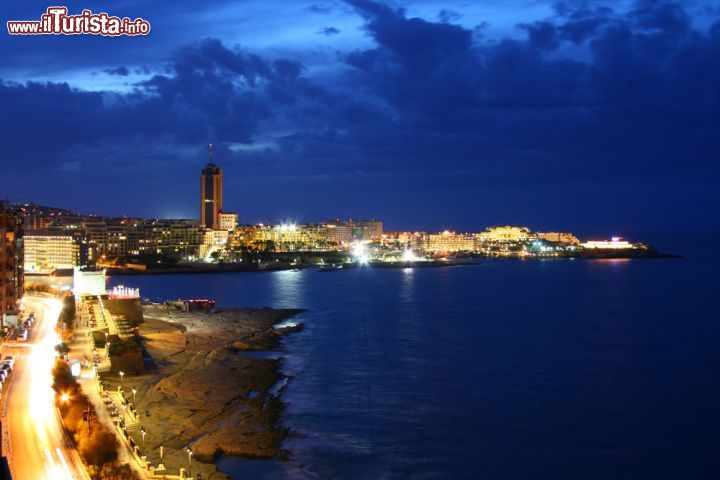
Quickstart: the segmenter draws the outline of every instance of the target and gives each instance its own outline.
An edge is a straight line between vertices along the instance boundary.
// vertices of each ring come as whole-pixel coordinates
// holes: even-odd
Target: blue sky
[[[496,223],[520,223],[543,229],[566,229],[590,233],[718,230],[720,127],[720,8],[719,2],[650,0],[593,2],[503,1],[345,1],[70,2],[71,14],[84,8],[151,21],[153,31],[148,37],[101,38],[88,36],[0,37],[0,103],[6,113],[0,121],[0,158],[5,196],[101,214],[196,217],[198,180],[208,141],[217,145],[216,159],[225,171],[225,205],[247,222],[274,220],[310,221],[334,217],[380,217],[390,229],[437,229],[474,230]],[[3,20],[37,19],[48,5],[31,1],[2,4]]]

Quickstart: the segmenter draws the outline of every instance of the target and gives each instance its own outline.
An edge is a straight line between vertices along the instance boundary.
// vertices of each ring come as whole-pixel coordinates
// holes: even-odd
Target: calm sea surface
[[[685,258],[669,260],[595,261],[569,260],[539,261],[492,260],[478,266],[430,269],[367,269],[325,273],[310,270],[269,273],[116,277],[110,283],[140,287],[143,295],[154,299],[212,297],[222,306],[299,307],[309,309],[299,317],[308,328],[284,340],[285,373],[291,378],[281,394],[287,404],[285,423],[294,432],[285,445],[293,454],[288,463],[223,458],[219,465],[235,479],[653,479],[716,479],[720,466],[720,315],[718,311],[720,261],[711,256],[720,238],[667,236],[648,239],[664,250],[683,254]]]

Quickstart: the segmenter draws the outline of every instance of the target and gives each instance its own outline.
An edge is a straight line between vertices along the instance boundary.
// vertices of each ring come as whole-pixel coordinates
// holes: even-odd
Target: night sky
[[[537,229],[613,234],[720,230],[720,1],[452,1],[424,0],[383,3],[368,1],[162,1],[64,2],[74,14],[85,8],[150,21],[153,31],[148,37],[8,36],[5,20],[38,19],[50,3],[27,1],[3,2],[0,41],[0,194],[14,200],[30,201],[105,215],[198,217],[199,173],[206,161],[207,142],[216,144],[216,162],[225,169],[225,209],[238,212],[242,222],[322,220],[333,217],[375,217],[384,220],[386,230],[446,229],[476,231],[493,224],[525,224]]]

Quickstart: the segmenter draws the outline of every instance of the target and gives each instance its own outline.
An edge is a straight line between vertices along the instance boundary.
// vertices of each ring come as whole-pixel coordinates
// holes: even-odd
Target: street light
[[[135,405],[135,403],[136,395],[137,391],[135,387],[132,388],[133,400],[133,405]]]
[[[122,416],[122,420],[125,421],[125,414],[126,406],[123,402],[123,404],[121,404]]]
[[[145,447],[145,440],[146,432],[144,428],[141,428],[142,440],[143,446],[143,450]]]
[[[188,475],[192,474],[191,473],[191,457],[193,453],[190,447],[187,448],[188,458]]]
[[[124,373],[123,371],[119,371],[119,373],[121,381],[121,386],[123,386],[123,381]]]
[[[60,398],[60,400],[64,403],[69,401],[70,395],[67,393],[63,393]]]

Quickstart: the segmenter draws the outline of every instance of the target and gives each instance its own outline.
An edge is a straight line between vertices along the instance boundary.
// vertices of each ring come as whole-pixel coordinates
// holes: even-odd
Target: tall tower
[[[222,209],[222,169],[216,166],[213,161],[212,144],[209,144],[209,161],[202,171],[201,178],[201,226],[208,228],[216,229],[219,227],[218,222],[218,214]]]

